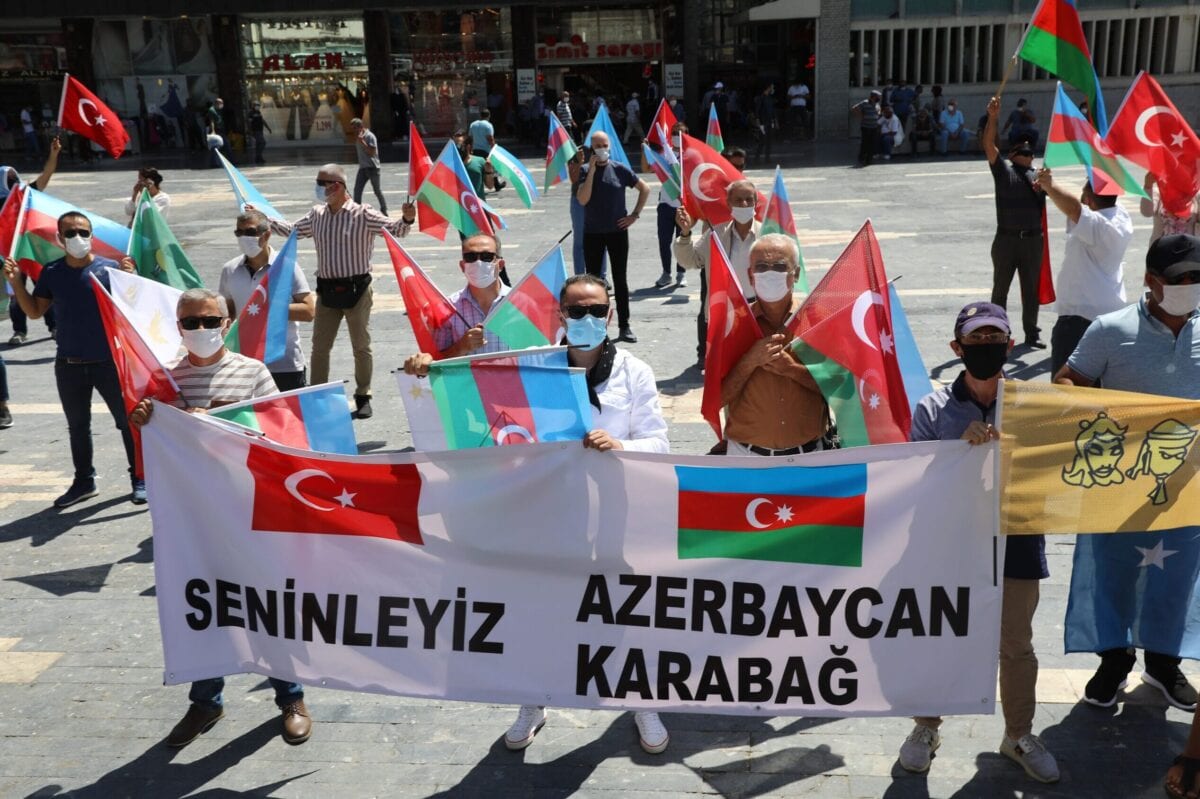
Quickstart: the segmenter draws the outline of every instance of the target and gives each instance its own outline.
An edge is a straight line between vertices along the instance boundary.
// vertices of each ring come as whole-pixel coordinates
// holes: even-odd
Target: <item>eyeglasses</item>
[[[258,237],[262,232],[255,228],[249,228],[243,229],[239,228],[235,230],[235,236],[240,237]]]
[[[482,261],[488,263],[493,262],[497,257],[496,253],[488,251],[482,252],[469,252],[463,253],[462,257],[463,263],[473,263],[477,261]]]
[[[967,345],[984,344],[998,344],[1007,343],[1010,338],[1010,334],[999,331],[992,333],[986,333],[974,332],[960,336],[960,342]]]
[[[220,327],[226,317],[220,316],[188,316],[179,319],[179,324],[184,330],[193,331],[202,327],[205,329],[215,329]]]
[[[1174,276],[1170,278],[1164,278],[1163,282],[1167,285],[1177,286],[1175,285],[1195,284],[1200,283],[1200,271],[1187,271]]]
[[[342,181],[336,180],[328,180],[316,179],[316,185],[323,188],[328,186],[337,184],[342,183]]]
[[[752,268],[755,273],[763,273],[771,271],[787,273],[791,267],[790,262],[784,261],[782,262],[757,262],[752,265]]]
[[[61,236],[65,239],[75,238],[77,236],[87,239],[92,236],[92,231],[85,229],[71,229],[62,232]]]
[[[582,319],[589,314],[597,318],[603,318],[607,316],[610,307],[609,304],[594,304],[592,305],[571,305],[564,308],[567,316],[571,319],[578,320]]]

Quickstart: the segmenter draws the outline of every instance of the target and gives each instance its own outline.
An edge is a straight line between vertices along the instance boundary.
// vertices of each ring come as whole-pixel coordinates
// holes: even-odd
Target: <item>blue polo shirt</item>
[[[630,168],[619,162],[610,159],[606,164],[596,164],[597,173],[592,185],[592,193],[588,203],[584,208],[584,234],[618,232],[617,220],[628,215],[626,203],[626,189],[635,187],[640,179]],[[581,186],[588,174],[589,166],[585,164],[580,171],[578,182]]]
[[[996,406],[995,402],[985,407],[974,401],[967,388],[963,371],[950,387],[933,392],[920,400],[913,415],[910,436],[910,441],[959,440],[972,421],[994,423]],[[1043,535],[1007,535],[1004,577],[1015,579],[1042,579],[1049,576],[1045,552],[1045,540]]]
[[[90,264],[79,269],[68,266],[64,258],[45,265],[33,291],[33,297],[51,299],[56,312],[57,337],[57,357],[110,362],[112,358],[94,292],[90,275],[95,275],[106,289],[110,289],[107,268],[120,268],[115,261],[95,255]]]
[[[1087,378],[1101,381],[1104,388],[1137,392],[1188,399],[1200,399],[1200,336],[1197,332],[1200,316],[1194,312],[1176,337],[1166,325],[1151,315],[1144,296],[1138,303],[1096,318],[1088,328],[1068,362],[1070,368]]]

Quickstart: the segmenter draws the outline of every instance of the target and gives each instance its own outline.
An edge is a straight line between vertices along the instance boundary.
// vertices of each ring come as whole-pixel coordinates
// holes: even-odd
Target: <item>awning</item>
[[[820,0],[770,0],[772,1],[751,8],[739,17],[738,22],[758,22],[779,21],[804,18],[820,18]]]

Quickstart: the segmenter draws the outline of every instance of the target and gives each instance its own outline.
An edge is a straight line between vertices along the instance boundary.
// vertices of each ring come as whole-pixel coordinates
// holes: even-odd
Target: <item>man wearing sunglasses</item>
[[[225,349],[224,338],[231,323],[224,298],[208,289],[197,288],[184,291],[177,302],[177,323],[188,354],[170,372],[179,388],[179,396],[172,404],[190,412],[203,413],[210,409],[275,393],[276,387],[265,365],[259,361]],[[169,733],[165,744],[174,748],[183,747],[208,730],[223,717],[223,676],[193,681],[189,694],[190,706],[185,715]],[[304,686],[269,677],[281,715],[283,739],[290,744],[301,744],[310,737],[312,725],[304,700]],[[153,407],[150,399],[143,399],[130,414],[130,423],[139,426],[149,423]]]
[[[613,314],[604,280],[595,275],[585,274],[568,277],[560,293],[560,313],[565,327],[569,366],[585,369],[589,398],[593,407],[592,429],[583,440],[583,447],[602,452],[621,450],[660,453],[668,453],[667,426],[660,407],[655,378],[648,365],[614,345],[606,333]],[[503,737],[509,750],[520,750],[529,746],[546,720],[546,712],[543,706],[527,705],[521,707],[516,719]],[[648,754],[659,754],[667,748],[670,737],[657,712],[642,712],[633,714],[640,745]]]
[[[230,318],[236,318],[241,308],[254,301],[254,296],[266,274],[266,269],[275,257],[275,250],[269,245],[270,227],[268,219],[260,211],[250,210],[238,215],[234,232],[242,254],[223,265],[217,291],[228,303]],[[311,322],[315,315],[315,298],[297,261],[293,269],[292,280],[292,299],[289,305],[286,345],[283,357],[266,365],[280,392],[307,386],[305,357],[300,343],[299,322]]]
[[[799,249],[790,237],[780,234],[760,236],[749,252],[750,278],[756,300],[750,305],[763,335],[732,368],[720,387],[727,420],[725,432],[729,455],[787,456],[826,448],[825,438],[830,426],[829,408],[810,371],[792,356],[788,346],[793,336],[785,327],[796,307],[793,291],[799,267]]]
[[[1200,400],[1200,314],[1200,238],[1181,233],[1162,237],[1151,245],[1146,257],[1145,294],[1137,303],[1098,317],[1090,324],[1075,350],[1055,376],[1055,382],[1089,387],[1100,381],[1105,388]],[[1198,694],[1180,670],[1180,646],[1189,603],[1182,597],[1176,602],[1137,607],[1131,595],[1105,597],[1116,621],[1103,626],[1091,618],[1074,619],[1069,605],[1066,626],[1095,630],[1094,641],[1077,641],[1075,645],[1094,644],[1102,662],[1085,687],[1084,701],[1102,707],[1114,706],[1136,660],[1136,650],[1148,641],[1157,641],[1160,652],[1145,650],[1142,681],[1161,691],[1168,704],[1187,711],[1195,710]],[[1170,575],[1181,569],[1194,575],[1200,561],[1200,548],[1190,531],[1160,534],[1128,533],[1080,536],[1076,545],[1071,591],[1075,593],[1078,573],[1106,569],[1110,585],[1118,572],[1131,586],[1144,580],[1144,597],[1166,596],[1172,585]],[[1143,569],[1132,555],[1138,548],[1172,552],[1166,566]],[[1072,641],[1068,636],[1067,651],[1077,651]]]
[[[32,294],[27,291],[23,274],[11,258],[6,258],[4,264],[5,277],[13,288],[13,298],[29,318],[36,320],[46,314],[52,306],[56,309],[58,326],[55,374],[58,392],[67,422],[75,477],[69,490],[53,501],[56,507],[67,507],[97,495],[91,426],[91,399],[94,390],[101,395],[122,435],[132,483],[131,501],[135,504],[146,503],[144,482],[135,476],[133,442],[129,432],[120,384],[93,290],[92,275],[107,289],[109,285],[107,268],[118,268],[117,262],[92,254],[92,224],[84,214],[73,211],[62,214],[57,223],[59,245],[67,251],[64,258],[45,264]],[[133,272],[133,262],[127,256],[118,267]]]
[[[373,298],[371,286],[371,256],[376,237],[385,229],[397,237],[404,237],[415,220],[416,208],[410,201],[402,206],[402,219],[392,220],[369,206],[356,203],[347,191],[345,170],[339,165],[330,163],[320,168],[313,188],[318,205],[302,218],[291,224],[278,220],[271,220],[271,231],[287,237],[295,228],[298,238],[313,238],[317,257],[317,300],[313,328],[311,366],[313,384],[329,381],[330,354],[342,320],[346,321],[354,357],[356,418],[365,419],[373,415],[370,403],[373,362],[369,324]],[[250,204],[245,210],[255,210]]]

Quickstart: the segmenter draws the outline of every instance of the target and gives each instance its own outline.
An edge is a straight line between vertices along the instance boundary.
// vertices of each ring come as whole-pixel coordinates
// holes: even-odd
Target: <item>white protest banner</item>
[[[831,716],[987,713],[994,707],[1002,574],[995,518],[994,449],[955,441],[858,448],[785,458],[679,457],[590,451],[575,442],[448,452],[341,456],[294,450],[218,427],[161,404],[142,434],[155,541],[157,591],[168,685],[243,671],[314,685],[431,698],[592,708],[669,709],[738,714]]]

